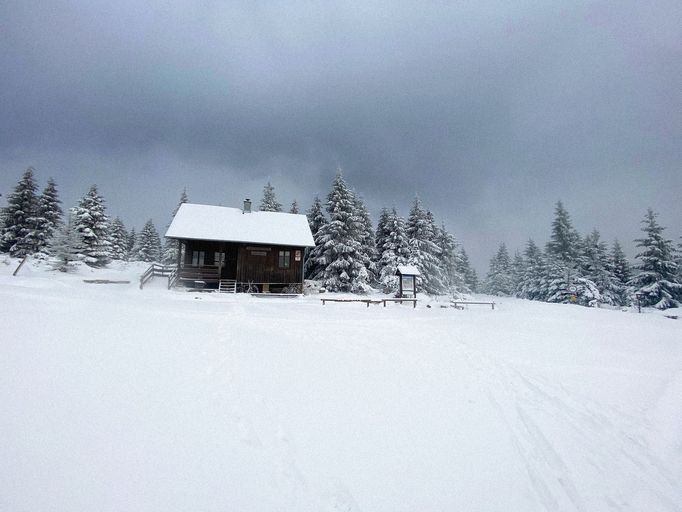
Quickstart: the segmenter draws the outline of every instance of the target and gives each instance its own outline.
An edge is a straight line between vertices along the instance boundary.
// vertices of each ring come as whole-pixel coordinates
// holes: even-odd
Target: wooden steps
[[[236,293],[236,280],[232,279],[221,279],[218,283],[218,293]]]

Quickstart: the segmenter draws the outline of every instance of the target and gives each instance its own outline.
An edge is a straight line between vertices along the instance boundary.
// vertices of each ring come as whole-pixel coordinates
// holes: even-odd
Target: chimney
[[[243,203],[243,213],[251,213],[251,200],[247,198],[246,198]]]

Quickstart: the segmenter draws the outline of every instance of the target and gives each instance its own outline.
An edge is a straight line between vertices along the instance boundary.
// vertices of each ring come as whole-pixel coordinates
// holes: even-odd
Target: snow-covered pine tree
[[[377,264],[381,258],[384,244],[389,234],[387,227],[389,211],[386,207],[382,207],[379,216],[375,233],[375,240]],[[377,275],[379,274],[381,269],[377,266]]]
[[[114,221],[110,224],[109,232],[111,244],[111,256],[113,260],[126,260],[128,257],[128,234],[122,221],[119,217],[116,217]]]
[[[304,260],[304,274],[306,279],[311,279],[321,271],[327,264],[321,265],[320,258],[324,249],[319,239],[319,234],[321,227],[327,224],[327,220],[324,214],[322,204],[318,196],[315,196],[313,203],[307,213],[308,223],[315,243],[315,247],[306,249]]]
[[[630,265],[618,240],[614,240],[611,251],[609,264],[618,289],[618,305],[629,305],[631,301],[630,298],[630,291],[628,283],[631,278],[631,270]]]
[[[487,275],[485,280],[484,291],[489,294],[494,295],[509,296],[512,292],[511,262],[508,251],[505,244],[501,242],[495,255],[491,258]]]
[[[399,215],[394,207],[390,212],[386,211],[385,217],[380,222],[382,237],[381,245],[377,245],[377,249],[381,254],[377,267],[379,283],[384,293],[389,293],[396,292],[399,287],[398,278],[395,274],[398,266],[407,264],[410,254],[409,243],[406,232],[405,224],[405,220]]]
[[[326,217],[324,213],[322,204],[318,196],[315,196],[311,207],[306,214],[310,228],[311,232],[314,236],[320,229],[323,226],[328,222]]]
[[[176,263],[180,244],[178,240],[172,239],[165,239],[162,252],[162,261],[166,264]],[[171,218],[171,222],[179,210],[181,205],[188,202],[188,198],[185,187],[182,192],[178,203],[172,213]],[[170,225],[170,222],[167,227],[167,229]]]
[[[61,225],[63,213],[57,190],[56,185],[53,179],[49,177],[47,185],[39,197],[36,217],[37,251],[45,255],[49,254],[49,242]]]
[[[111,261],[111,243],[108,232],[109,222],[105,209],[104,200],[98,193],[97,186],[93,185],[76,207],[71,209],[71,213],[76,230],[80,233],[83,243],[83,261],[87,264],[94,267],[103,267]]]
[[[67,272],[71,270],[74,262],[80,261],[84,257],[82,253],[83,247],[83,240],[74,223],[73,218],[70,214],[67,223],[58,228],[54,235],[49,241],[48,250],[53,260],[53,265],[55,269],[63,272]]]
[[[524,258],[526,263],[523,276],[520,293],[520,297],[532,300],[545,300],[547,295],[547,290],[543,278],[545,271],[545,264],[542,252],[532,239],[529,239],[524,252]]]
[[[363,262],[363,251],[360,239],[361,232],[357,215],[355,211],[356,200],[339,171],[335,178],[327,202],[327,211],[329,215],[329,222],[321,227],[317,235],[316,241],[320,249],[311,257],[315,266],[320,269],[312,278],[320,280],[329,291],[347,291],[357,293],[363,293],[369,290],[369,273]]]
[[[440,251],[434,241],[435,237],[434,224],[431,216],[422,207],[419,197],[415,197],[414,202],[409,214],[406,225],[406,232],[410,249],[409,264],[416,266],[422,275],[418,279],[421,288],[428,294],[439,294],[444,292],[445,288],[442,281],[442,271],[438,257]]]
[[[582,277],[591,281],[595,284],[601,296],[600,303],[610,305],[620,305],[620,291],[611,267],[609,260],[606,243],[600,239],[600,234],[595,228],[590,234],[584,237],[583,242],[583,265],[584,271]]]
[[[544,273],[543,279],[546,287],[546,300],[550,302],[558,302],[563,303],[570,302],[572,294],[578,297],[577,293],[570,292],[570,287],[575,286],[586,293],[582,303],[593,303],[597,299],[594,293],[595,288],[588,283],[578,282],[580,278],[579,271],[580,262],[579,258],[582,241],[578,233],[573,226],[569,215],[560,200],[555,207],[555,217],[552,223],[552,231],[551,238],[546,247]]]
[[[575,296],[575,303],[583,306],[596,307],[601,301],[601,296],[597,287],[591,280],[581,277],[576,276],[575,269],[571,272],[565,263],[547,251],[545,255],[544,274],[542,280],[542,286],[545,291],[546,301],[556,303],[572,303]],[[575,291],[571,291],[571,287],[575,287]]]
[[[291,205],[289,212],[289,213],[294,214],[299,214],[299,206],[297,200],[294,200]]]
[[[263,190],[263,197],[259,206],[260,211],[271,212],[282,212],[282,203],[277,202],[274,190],[274,188],[269,181],[266,185]]]
[[[555,218],[552,223],[552,232],[550,241],[547,245],[548,252],[554,256],[554,258],[570,266],[575,265],[579,253],[580,245],[580,236],[573,226],[568,212],[564,207],[562,202],[558,201],[555,208]]]
[[[443,222],[440,227],[436,227],[436,231],[435,242],[439,250],[439,259],[445,288],[445,292],[453,294],[458,293],[466,293],[468,289],[463,275],[459,269],[461,265],[460,261],[461,253],[457,239],[451,234],[447,230]]]
[[[678,266],[674,260],[675,256],[674,247],[671,240],[664,238],[663,234],[664,228],[657,221],[658,214],[649,208],[642,223],[645,237],[634,240],[641,251],[635,256],[639,261],[635,266],[635,273],[630,283],[634,288],[634,292],[640,294],[642,305],[663,309],[679,307],[682,299],[682,285],[678,280]]]
[[[127,241],[127,261],[137,261],[135,252],[137,243],[137,233],[134,227],[128,232]]]
[[[522,297],[523,293],[523,285],[526,268],[526,263],[522,255],[517,250],[511,263],[511,273],[510,273],[512,288],[512,292],[511,294],[517,297]]]
[[[7,198],[7,206],[3,209],[4,225],[0,239],[0,245],[3,251],[9,252],[13,257],[23,257],[36,251],[40,241],[37,230],[37,219],[38,199],[36,195],[37,187],[34,176],[34,169],[30,166],[25,172],[13,191]]]
[[[460,247],[460,255],[458,259],[458,271],[463,277],[466,288],[459,290],[463,293],[473,293],[477,292],[478,286],[478,278],[475,270],[471,265],[468,255],[463,247]]]
[[[138,236],[136,247],[136,260],[146,262],[155,262],[159,261],[161,253],[161,243],[159,235],[151,218],[145,224]]]
[[[358,236],[361,246],[362,262],[369,274],[368,279],[369,284],[376,282],[376,266],[377,252],[375,240],[375,235],[372,222],[367,208],[364,202],[360,196],[354,193],[355,199],[355,213],[357,225],[359,232]]]

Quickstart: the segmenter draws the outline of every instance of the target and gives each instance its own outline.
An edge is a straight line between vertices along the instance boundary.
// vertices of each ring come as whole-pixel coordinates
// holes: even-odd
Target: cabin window
[[[225,253],[223,252],[215,252],[214,255],[214,265],[219,266],[217,265],[224,266],[225,264]]]
[[[280,252],[279,250],[278,261],[278,267],[281,269],[286,269],[290,268],[290,260],[291,252],[287,250],[281,250]]]
[[[195,266],[202,266],[204,265],[205,255],[205,251],[192,251],[192,265]]]

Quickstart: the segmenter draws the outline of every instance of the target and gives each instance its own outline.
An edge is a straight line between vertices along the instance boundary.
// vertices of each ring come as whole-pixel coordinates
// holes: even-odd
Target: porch
[[[195,240],[180,240],[180,247],[177,264],[177,284],[194,288],[199,287],[223,291],[259,293],[280,292],[303,293],[303,248],[296,247]]]

